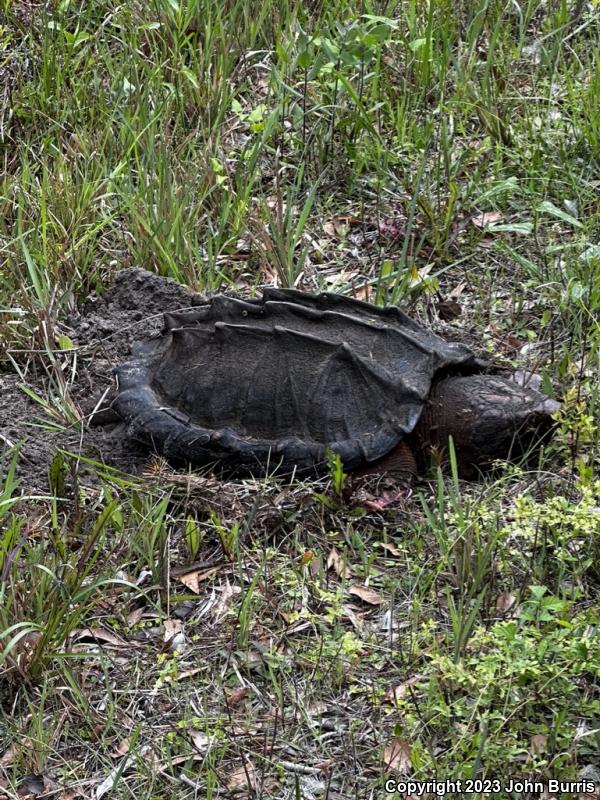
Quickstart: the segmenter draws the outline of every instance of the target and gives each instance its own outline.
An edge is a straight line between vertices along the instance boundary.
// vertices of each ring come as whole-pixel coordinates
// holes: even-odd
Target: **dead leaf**
[[[503,219],[503,214],[499,211],[494,211],[492,212],[486,212],[472,217],[472,223],[478,228],[482,229],[492,224],[497,223]]]
[[[257,780],[256,771],[250,759],[246,759],[244,764],[234,771],[230,776],[226,785],[228,789],[232,790],[251,789],[255,789],[257,785]]]
[[[198,753],[189,753],[170,758],[168,762],[159,765],[159,770],[163,772],[173,766],[177,766],[185,763],[189,761],[198,762],[204,760],[204,754]]]
[[[343,216],[337,216],[323,223],[323,229],[324,233],[331,238],[343,238],[348,232],[350,222],[350,218]]]
[[[141,621],[145,610],[143,606],[139,608],[135,609],[127,616],[127,623],[130,628],[134,626]]]
[[[94,796],[95,800],[99,800],[105,795],[112,790],[124,772],[132,767],[135,763],[135,759],[133,757],[129,757],[120,764],[116,766],[96,788]]]
[[[291,636],[297,634],[302,631],[308,628],[312,628],[313,623],[306,620],[298,619],[291,623],[288,623],[288,627],[286,629],[286,636]],[[283,612],[279,612],[287,622],[288,620],[286,616]]]
[[[0,768],[4,768],[13,764],[21,755],[25,749],[30,748],[32,744],[30,738],[26,737],[19,742],[19,745],[15,744],[11,744],[4,753],[0,757]]]
[[[512,353],[521,349],[522,345],[520,340],[510,334],[506,334],[501,330],[498,327],[494,322],[490,322],[489,326],[494,338],[502,347],[505,352]]]
[[[403,774],[407,774],[412,770],[411,755],[411,743],[407,740],[399,737],[395,737],[384,747],[383,758],[384,764],[386,768]]]
[[[164,630],[163,641],[168,642],[172,640],[175,636],[177,634],[181,632],[183,628],[183,621],[179,620],[173,620],[169,619],[164,621]]]
[[[193,744],[196,749],[199,753],[204,753],[208,750],[210,743],[210,739],[208,735],[201,731],[194,729],[190,729],[188,733]]]
[[[372,287],[368,284],[364,284],[357,287],[351,293],[353,298],[367,302],[371,301]]]
[[[117,647],[121,647],[126,646],[127,642],[104,628],[96,627],[74,630],[70,637],[75,641],[86,640],[91,639],[95,642],[100,642],[106,645],[111,645]]]
[[[340,285],[347,283],[352,283],[358,276],[357,271],[339,270],[324,276],[325,281],[329,286]]]
[[[349,589],[349,593],[359,598],[365,602],[372,605],[379,605],[383,603],[384,599],[379,593],[372,589],[363,585],[357,584],[353,584]]]
[[[309,704],[306,709],[307,713],[312,716],[320,716],[324,714],[329,710],[329,706],[325,702],[321,701],[316,701]]]
[[[357,614],[354,608],[347,604],[342,604],[342,610],[344,617],[348,619],[354,628],[360,636],[364,635],[365,624],[362,618],[362,615]]]
[[[448,298],[439,297],[435,304],[440,318],[445,321],[451,321],[462,315],[462,306],[455,300]]]
[[[75,788],[69,788],[64,791],[58,796],[57,800],[76,800],[76,798],[80,798],[84,796],[79,789]]]
[[[193,592],[199,595],[200,589],[200,583],[213,576],[219,569],[219,567],[212,567],[208,569],[190,572],[178,576],[177,580]]]
[[[247,696],[248,692],[247,687],[240,687],[233,690],[226,690],[227,700],[227,705],[232,708],[240,704],[243,699]]]
[[[408,694],[410,687],[419,681],[422,676],[419,674],[411,677],[401,683],[394,686],[389,689],[385,696],[385,700],[391,703],[395,703]]]
[[[519,608],[516,596],[509,592],[503,592],[497,597],[496,604],[496,610],[507,616],[514,617],[519,615]]]
[[[269,797],[281,797],[281,785],[276,778],[271,776],[264,778],[261,783],[261,788],[264,793],[264,796]]]
[[[542,385],[543,379],[541,375],[524,369],[516,369],[511,376],[511,381],[516,383],[521,386],[538,391],[542,391]]]
[[[530,744],[530,753],[532,757],[538,755],[540,755],[546,752],[547,736],[540,734],[536,734],[531,737]]]
[[[371,510],[382,512],[401,503],[406,498],[406,492],[402,490],[394,490],[392,491],[382,493],[380,497],[371,499],[367,499],[363,501],[363,505]]]
[[[17,671],[23,674],[27,673],[36,649],[43,635],[37,631],[32,631],[22,636],[14,645],[12,651],[7,660],[10,665],[9,672]]]
[[[465,289],[467,285],[465,282],[461,282],[455,286],[449,293],[448,297],[455,299],[461,296]]]
[[[213,614],[216,620],[220,620],[226,613],[231,603],[231,601],[236,595],[241,594],[241,588],[236,585],[232,586],[228,579],[223,589],[219,600],[213,610]]]
[[[127,738],[120,741],[110,754],[112,758],[119,758],[125,755],[129,752],[130,744],[130,739]]]
[[[313,769],[327,772],[332,769],[337,762],[332,759],[328,759],[323,761],[314,763],[313,765]]]
[[[390,220],[383,220],[378,222],[378,228],[379,234],[392,240],[392,241],[405,236],[406,232],[406,228],[405,221],[400,219],[396,220],[392,219]]]
[[[305,567],[309,565],[313,562],[314,558],[314,554],[312,550],[307,550],[299,556],[297,560],[301,567]]]
[[[394,543],[388,542],[380,542],[379,545],[380,547],[388,552],[392,555],[397,557],[401,557],[402,553]]]
[[[345,579],[349,578],[352,573],[346,562],[346,560],[335,547],[332,547],[327,559],[327,569],[333,569],[338,576]]]

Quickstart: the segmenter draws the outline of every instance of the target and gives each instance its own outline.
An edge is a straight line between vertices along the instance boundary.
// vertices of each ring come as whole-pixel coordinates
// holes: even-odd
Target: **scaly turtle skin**
[[[331,293],[312,295],[293,290],[266,289],[260,299],[246,300],[219,295],[190,312],[166,313],[162,337],[134,345],[132,358],[116,370],[119,391],[112,408],[128,423],[128,434],[170,459],[182,459],[194,464],[217,463],[223,467],[246,474],[309,472],[326,470],[328,450],[339,455],[346,470],[364,468],[398,452],[406,473],[422,463],[431,447],[443,448],[452,434],[463,473],[485,468],[495,460],[519,456],[551,429],[551,415],[560,405],[497,374],[489,374],[489,366],[461,344],[449,343],[420,326],[395,307],[382,308]]]

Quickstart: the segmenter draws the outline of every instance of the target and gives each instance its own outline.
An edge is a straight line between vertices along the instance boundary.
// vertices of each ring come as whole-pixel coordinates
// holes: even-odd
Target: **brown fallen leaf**
[[[208,569],[186,573],[178,576],[177,580],[193,592],[197,594],[200,592],[200,583],[213,576],[219,569],[219,567],[213,567]]]
[[[346,283],[351,283],[358,277],[358,273],[356,271],[342,270],[338,270],[334,272],[326,275],[324,277],[325,282],[330,286],[339,285]]]
[[[407,774],[412,770],[411,755],[411,745],[408,740],[398,737],[394,737],[385,747],[383,753],[383,761],[386,768],[402,774]]]
[[[211,611],[215,619],[216,620],[220,620],[227,612],[231,604],[233,598],[237,595],[241,594],[241,588],[236,585],[232,585],[227,578],[226,582],[222,590],[220,599]]]
[[[322,224],[323,230],[326,235],[332,238],[338,237],[343,238],[348,232],[349,226],[356,223],[353,217],[345,216],[336,216]]]
[[[393,241],[406,235],[406,225],[404,219],[391,219],[389,220],[382,220],[378,222],[377,226],[380,235]]]
[[[110,753],[111,758],[120,758],[125,755],[129,752],[130,744],[130,739],[126,738],[121,740],[114,749]]]
[[[27,674],[29,668],[37,647],[42,637],[41,633],[37,631],[31,631],[20,637],[13,646],[12,650],[8,656],[7,661],[9,665],[9,673],[16,671],[23,675]]]
[[[113,633],[103,628],[96,627],[90,628],[78,629],[72,632],[71,639],[75,641],[86,640],[91,639],[96,642],[100,642],[106,645],[111,645],[117,647],[127,646],[127,642]]]
[[[394,490],[389,492],[385,492],[377,498],[363,500],[363,505],[371,510],[378,511],[384,511],[396,505],[401,505],[406,496],[406,492],[402,490]]]
[[[485,212],[475,216],[471,220],[474,225],[479,228],[482,229],[492,224],[499,222],[503,219],[503,214],[499,211],[495,211],[491,212]]]
[[[179,764],[184,764],[189,761],[198,762],[204,760],[205,756],[204,754],[198,752],[196,753],[191,753],[174,756],[164,763],[158,765],[158,770],[163,772],[171,767],[181,765]]]
[[[322,701],[316,701],[311,703],[306,707],[306,711],[308,715],[315,716],[320,716],[328,712],[330,708],[326,702]]]
[[[81,791],[77,788],[68,788],[62,792],[58,796],[57,800],[76,800],[76,798],[81,798],[84,796]]]
[[[205,670],[204,665],[199,667],[193,668],[189,670],[180,672],[178,676],[178,680],[186,679],[187,678],[192,677],[197,674]]]
[[[231,708],[233,708],[240,704],[243,699],[247,696],[248,692],[247,687],[238,687],[237,689],[231,690],[226,690],[226,699],[227,705]]]
[[[303,567],[309,566],[313,562],[314,558],[314,554],[312,550],[307,550],[299,556],[296,560],[299,565]]]
[[[418,682],[422,676],[418,674],[411,677],[399,684],[392,686],[387,692],[385,696],[385,700],[391,703],[395,703],[406,695],[409,691],[411,686]]]
[[[127,623],[129,627],[133,627],[139,622],[140,622],[143,616],[145,611],[144,607],[139,607],[128,614],[127,619]]]
[[[210,739],[208,735],[203,732],[196,729],[191,729],[187,732],[194,746],[199,753],[204,753],[208,750],[210,743]]]
[[[366,302],[370,302],[372,293],[372,287],[368,284],[364,284],[356,287],[352,292],[351,296],[358,300],[362,300]]]
[[[21,753],[21,749],[14,744],[11,744],[7,749],[0,757],[0,768],[8,767],[16,761]]]
[[[251,761],[247,758],[244,763],[231,774],[226,785],[229,790],[256,789],[257,783],[257,778],[256,771]]]
[[[388,552],[392,555],[397,557],[401,557],[402,553],[394,543],[388,542],[380,542],[379,545],[380,547]]]
[[[377,592],[370,588],[360,584],[353,584],[349,589],[349,593],[359,598],[365,602],[372,605],[381,605],[384,601],[383,597]]]
[[[336,225],[335,221],[331,220],[325,222],[322,227],[323,227],[323,231],[327,236],[331,238],[335,238],[340,235],[343,236],[343,231],[344,230],[340,231],[340,226]]]
[[[327,558],[327,569],[333,569],[338,576],[346,579],[350,577],[352,573],[346,562],[346,560],[335,547],[332,547]]]
[[[518,616],[520,610],[518,604],[516,596],[509,592],[503,592],[497,597],[496,604],[496,610],[507,616],[514,617]]]
[[[341,609],[343,613],[343,618],[349,621],[360,636],[364,635],[365,624],[362,618],[363,612],[357,614],[355,608],[348,604],[343,604]]]
[[[546,752],[547,736],[540,734],[536,734],[531,737],[530,744],[530,755],[533,757],[537,755],[540,755]]]
[[[460,282],[449,292],[448,297],[455,299],[462,295],[467,285],[465,282]]]
[[[176,634],[181,632],[183,628],[183,621],[179,620],[174,620],[168,619],[164,621],[164,628],[163,641],[167,642],[171,641]]]
[[[439,296],[435,304],[440,318],[445,321],[451,321],[462,315],[462,306],[455,300]]]
[[[336,762],[332,759],[327,759],[320,762],[316,762],[316,763],[312,765],[313,769],[326,772],[330,770],[335,766]]]

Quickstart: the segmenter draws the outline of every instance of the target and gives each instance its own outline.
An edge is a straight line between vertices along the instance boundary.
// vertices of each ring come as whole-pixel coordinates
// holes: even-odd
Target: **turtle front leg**
[[[410,489],[417,470],[417,464],[413,451],[408,442],[402,440],[395,448],[382,458],[362,468],[351,473],[345,494],[346,500],[358,502],[370,509],[381,512],[393,507],[403,507],[410,494]]]
[[[355,473],[358,476],[367,476],[372,475],[389,477],[399,481],[403,481],[411,483],[417,472],[417,463],[413,451],[408,443],[403,439],[398,445],[382,458],[362,468]]]
[[[404,491],[410,487],[417,472],[417,463],[413,452],[408,442],[402,441],[392,450],[383,457],[359,469],[352,471],[348,483],[351,497],[355,495],[363,488],[377,486],[378,490],[382,489],[388,492],[393,489],[396,493],[399,487]]]

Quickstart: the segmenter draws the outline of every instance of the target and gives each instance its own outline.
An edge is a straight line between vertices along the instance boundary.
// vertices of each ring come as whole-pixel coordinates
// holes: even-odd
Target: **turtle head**
[[[433,384],[428,404],[416,431],[422,450],[436,449],[443,450],[447,447],[448,437],[452,435],[460,474],[464,477],[473,477],[477,471],[489,468],[495,460],[519,460],[532,454],[539,445],[550,436],[554,425],[552,414],[560,409],[560,404],[533,388],[521,385],[509,378],[498,375],[479,374],[468,376],[450,376],[439,379]]]

